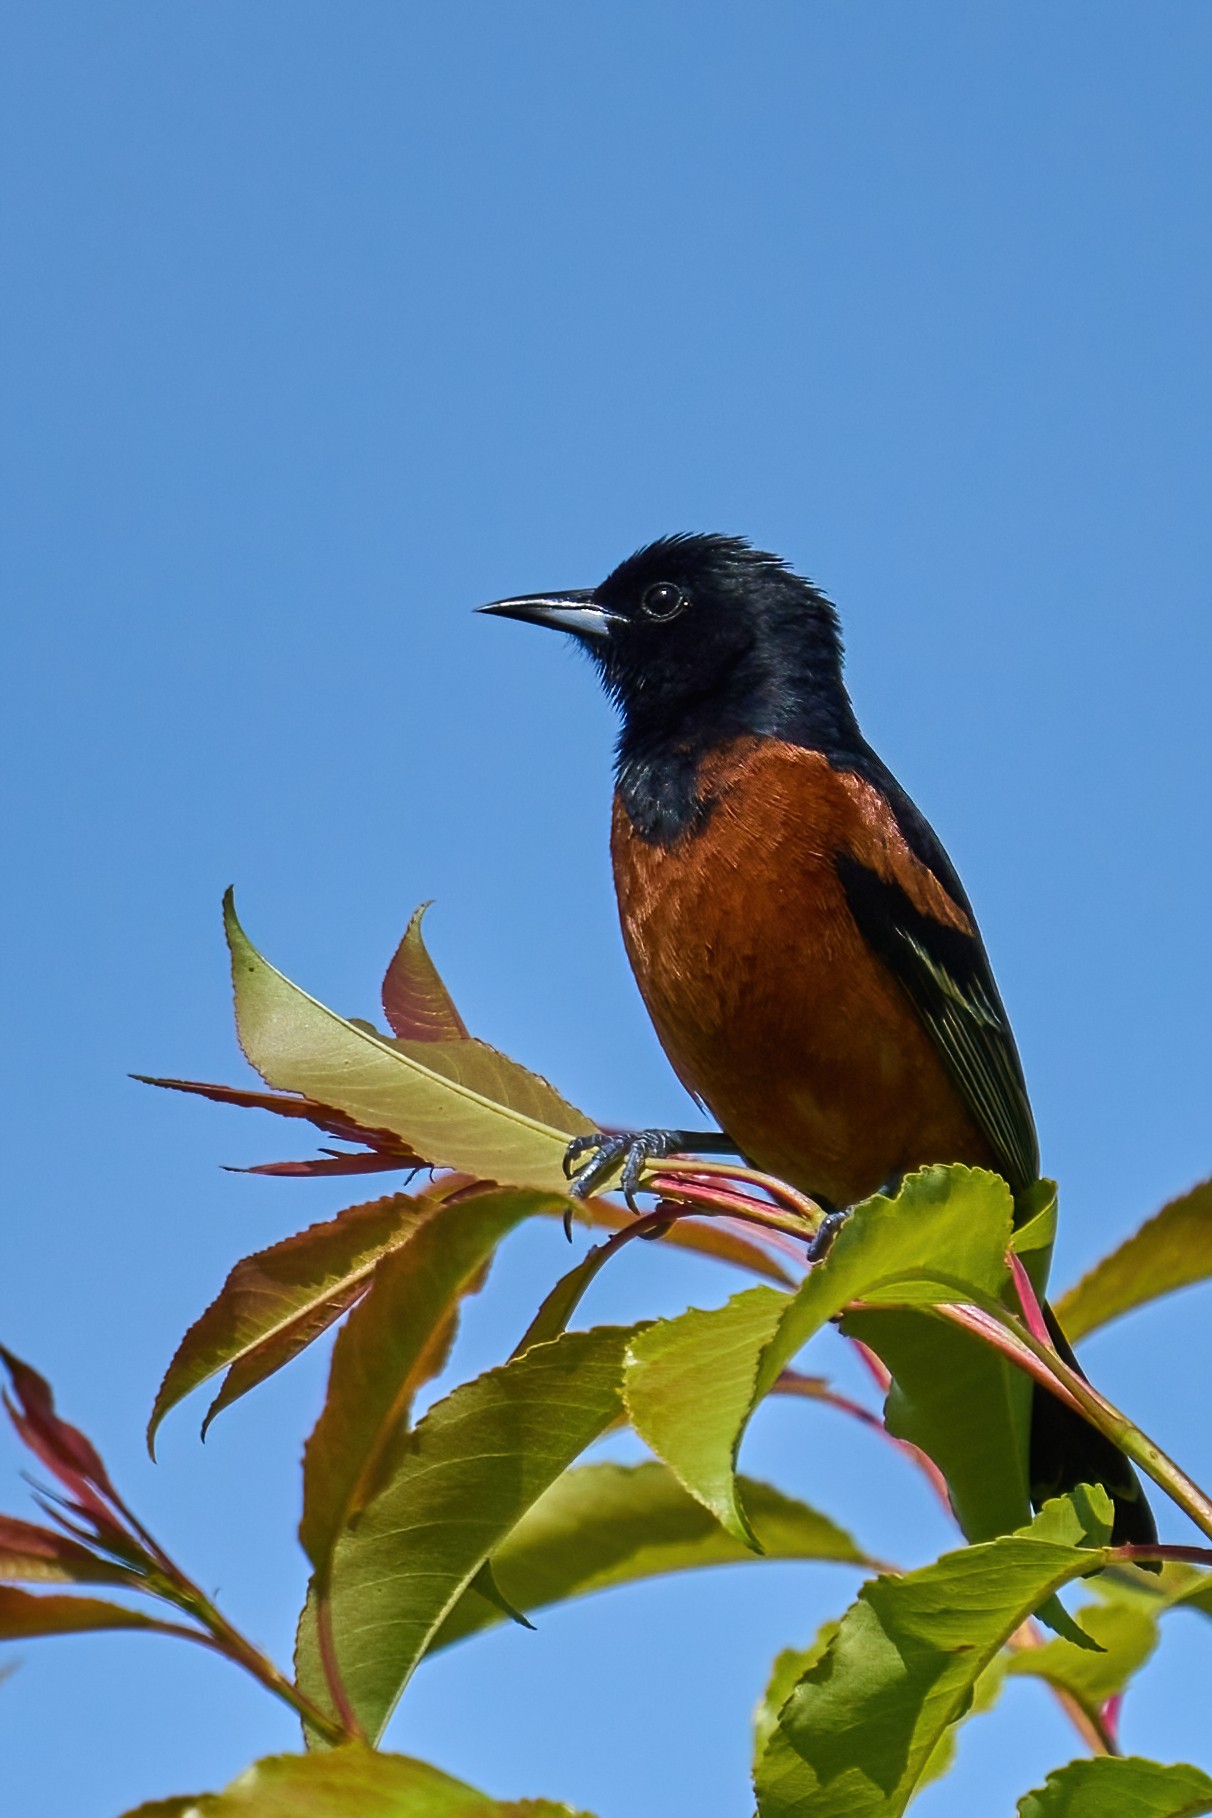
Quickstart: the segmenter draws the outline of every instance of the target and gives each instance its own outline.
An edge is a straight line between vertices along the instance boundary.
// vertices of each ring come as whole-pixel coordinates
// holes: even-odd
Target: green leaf
[[[212,1795],[186,1795],[148,1802],[124,1814],[122,1818],[200,1818],[210,1809],[206,1802]]]
[[[922,1769],[918,1785],[924,1787],[945,1776],[953,1766],[957,1752],[960,1726],[977,1716],[987,1714],[997,1703],[1004,1685],[1007,1654],[1004,1649],[979,1675],[974,1686],[970,1703],[955,1724],[949,1726],[939,1738]]]
[[[1030,1378],[1001,1352],[927,1310],[908,1309],[847,1315],[841,1329],[876,1352],[894,1379],[884,1412],[888,1432],[917,1446],[943,1471],[954,1513],[967,1539],[976,1541],[1011,1531],[1029,1521],[1028,1451],[1033,1391]],[[1019,1214],[1030,1213],[1014,1232],[1013,1244],[1039,1294],[1045,1287],[1056,1221],[1056,1192],[1052,1182],[1041,1182],[1019,1201]]]
[[[55,1593],[43,1595],[27,1592],[6,1584],[0,1586],[0,1640],[23,1639],[89,1631],[135,1629],[174,1634],[174,1629],[137,1610],[125,1608],[102,1599]]]
[[[756,1773],[759,1814],[768,1818],[893,1818],[903,1811],[930,1768],[945,1734],[968,1711],[979,1677],[1025,1618],[1064,1585],[1110,1559],[1111,1500],[1100,1489],[1084,1490],[1048,1503],[1027,1529],[963,1549],[905,1576],[883,1576],[864,1586],[825,1653],[803,1675],[784,1706]]]
[[[754,1543],[733,1478],[737,1451],[752,1410],[811,1336],[855,1301],[870,1307],[993,1299],[1004,1288],[1013,1209],[1009,1188],[997,1175],[961,1167],[926,1169],[908,1177],[894,1200],[877,1195],[856,1208],[838,1233],[830,1250],[793,1296],[753,1289],[714,1312],[691,1311],[672,1321],[657,1322],[635,1342],[629,1359],[625,1392],[632,1421],[646,1441],[738,1540]]]
[[[1212,1277],[1212,1178],[1166,1204],[1135,1233],[1099,1263],[1056,1303],[1055,1310],[1067,1335],[1073,1342],[1133,1309],[1165,1295]]]
[[[394,1132],[432,1165],[453,1168],[505,1184],[567,1192],[562,1162],[569,1140],[593,1126],[543,1082],[482,1044],[471,1042],[394,1042],[335,1014],[291,983],[258,953],[240,928],[229,891],[224,907],[235,994],[238,1032],[245,1054],[269,1084],[338,1106],[358,1123]]]
[[[155,1802],[127,1814],[126,1818],[240,1818],[588,1818],[566,1806],[545,1801],[500,1802],[418,1760],[350,1745],[323,1754],[278,1756],[263,1760],[245,1772],[224,1793]]]
[[[1106,1592],[1100,1585],[1100,1600],[1086,1603],[1079,1612],[1080,1627],[1099,1645],[1101,1653],[1081,1648],[1057,1636],[1040,1646],[1018,1649],[1004,1665],[1007,1676],[1038,1678],[1073,1695],[1091,1717],[1096,1718],[1107,1701],[1123,1691],[1136,1671],[1147,1661],[1158,1643],[1156,1614],[1139,1602],[1116,1598],[1111,1587]]]
[[[348,1696],[368,1734],[378,1737],[402,1690],[438,1630],[486,1559],[493,1557],[521,1518],[558,1477],[619,1415],[623,1357],[636,1328],[602,1328],[565,1335],[455,1389],[418,1423],[386,1484],[337,1543],[333,1556],[329,1608],[334,1651]],[[326,1708],[330,1702],[316,1639],[317,1606],[314,1594],[301,1620],[297,1661],[300,1686]]]
[[[1212,1575],[1188,1565],[1167,1562],[1158,1576],[1118,1563],[1089,1581],[1092,1598],[1078,1613],[1082,1629],[1095,1640],[1102,1652],[1079,1649],[1060,1638],[1038,1647],[1017,1648],[1006,1660],[1004,1671],[1017,1677],[1037,1677],[1072,1695],[1095,1720],[1108,1699],[1120,1694],[1157,1646],[1159,1621],[1170,1609],[1192,1607],[1212,1614]]]
[[[743,1429],[756,1400],[758,1367],[763,1353],[779,1328],[790,1297],[762,1286],[736,1295],[713,1312],[693,1309],[675,1319],[656,1322],[636,1339],[628,1355],[624,1391],[630,1420],[642,1439],[668,1464],[684,1487],[714,1514],[728,1533],[755,1552],[760,1546],[736,1489],[735,1456]]]
[[[953,1511],[966,1538],[975,1542],[1015,1530],[1031,1518],[1027,1464],[1032,1398],[1032,1380],[999,1352],[976,1336],[925,1311],[909,1310],[850,1313],[842,1322],[843,1332],[867,1345],[884,1362],[894,1380],[885,1405],[885,1425],[890,1433],[918,1447],[939,1467],[946,1480]]]
[[[475,1194],[444,1207],[410,1235],[410,1240],[379,1261],[368,1293],[353,1310],[335,1344],[325,1405],[305,1450],[303,1512],[299,1536],[314,1568],[323,1575],[339,1533],[376,1490],[390,1459],[390,1447],[402,1441],[413,1394],[440,1366],[459,1299],[478,1276],[505,1235],[530,1215],[563,1207],[563,1197],[553,1201],[533,1192],[499,1189]]]
[[[1008,1276],[1005,1258],[1012,1234],[1013,1201],[1008,1187],[1001,1177],[985,1171],[956,1166],[928,1168],[907,1176],[895,1199],[877,1195],[857,1207],[839,1231],[823,1263],[814,1268],[789,1305],[775,1338],[760,1360],[759,1393],[763,1395],[804,1344],[829,1320],[857,1300],[869,1306],[934,1305],[968,1299],[979,1301],[999,1298]]]
[[[661,1463],[647,1462],[639,1465],[595,1464],[565,1472],[529,1510],[492,1557],[496,1584],[512,1607],[529,1612],[596,1591],[678,1571],[753,1560],[753,1551],[731,1538]],[[849,1537],[824,1515],[766,1485],[746,1480],[746,1503],[765,1552],[771,1558],[832,1561],[863,1567],[873,1565]],[[478,1596],[466,1592],[449,1614],[431,1645],[430,1652],[498,1623],[503,1618]]]
[[[839,1627],[838,1620],[830,1620],[821,1626],[812,1642],[804,1649],[784,1649],[775,1657],[768,1682],[754,1714],[754,1765],[755,1771],[777,1726],[779,1716],[796,1685],[809,1669],[820,1660],[836,1635]]]
[[[487,1601],[501,1616],[532,1632],[535,1627],[528,1617],[507,1599],[501,1591],[495,1579],[491,1561],[487,1559],[478,1570],[464,1594],[464,1600],[470,1600],[474,1593],[477,1601]]]
[[[395,1194],[355,1207],[236,1263],[215,1300],[184,1336],[159,1388],[148,1430],[149,1451],[165,1414],[192,1391],[225,1367],[230,1373],[206,1420],[293,1358],[332,1325],[367,1288],[376,1266],[391,1249],[406,1243],[436,1208],[433,1198]]]
[[[469,1039],[469,1034],[426,948],[422,934],[422,922],[430,903],[424,903],[415,911],[385,975],[382,988],[383,1009],[390,1027],[399,1038],[425,1041]]]
[[[1190,1608],[1208,1616],[1212,1616],[1212,1572],[1193,1573],[1172,1599],[1170,1607],[1179,1608]],[[1169,1567],[1163,1569],[1163,1583],[1169,1572]]]
[[[566,1102],[548,1081],[478,1038],[415,1041],[376,1036],[387,1048],[495,1105],[559,1130],[566,1127],[578,1134],[594,1128],[587,1117]],[[561,1186],[566,1193],[567,1183],[561,1166]]]
[[[1026,1795],[1018,1804],[1019,1818],[1191,1818],[1212,1812],[1212,1779],[1197,1768],[1183,1764],[1167,1766],[1139,1758],[1104,1758],[1076,1761],[1049,1776],[1043,1788]]]
[[[1038,1296],[1042,1299],[1047,1288],[1058,1220],[1058,1191],[1056,1183],[1048,1179],[1042,1179],[1015,1196],[1015,1225],[1011,1247],[1021,1261]]]

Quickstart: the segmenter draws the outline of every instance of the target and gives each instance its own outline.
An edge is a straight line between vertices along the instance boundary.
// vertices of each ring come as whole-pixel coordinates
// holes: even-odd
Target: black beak
[[[479,612],[562,630],[587,639],[602,639],[610,636],[610,627],[618,621],[618,616],[595,604],[593,590],[585,589],[510,598],[478,607]]]

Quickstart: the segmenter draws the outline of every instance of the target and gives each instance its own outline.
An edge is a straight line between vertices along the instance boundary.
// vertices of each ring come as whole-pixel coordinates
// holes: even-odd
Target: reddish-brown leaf
[[[239,1039],[246,1055],[272,1089],[299,1093],[340,1107],[367,1126],[391,1129],[431,1163],[468,1170],[482,1178],[558,1193],[566,1188],[561,1163],[571,1137],[593,1129],[590,1121],[560,1098],[548,1083],[482,1043],[463,1038],[439,1041],[387,1040],[334,1013],[278,972],[252,945],[239,923],[229,891],[223,908],[230,950]]]
[[[140,1075],[130,1076],[141,1083],[201,1096],[215,1102],[266,1110],[283,1117],[301,1119],[342,1140],[362,1143],[399,1157],[399,1166],[425,1166],[425,1162],[414,1154],[393,1132],[361,1125],[341,1110],[303,1095],[257,1091],[210,1083]]]
[[[112,1506],[119,1501],[100,1456],[82,1431],[56,1415],[51,1387],[40,1374],[1,1346],[0,1356],[8,1370],[19,1409],[5,1392],[3,1401],[20,1439],[69,1492],[78,1510],[95,1525],[101,1537],[129,1545],[129,1536],[115,1519]]]
[[[382,1002],[387,1021],[397,1037],[419,1041],[467,1039],[469,1033],[450,997],[424,944],[421,927],[429,903],[420,906],[414,913],[383,979]]]
[[[23,1591],[8,1585],[0,1585],[0,1640],[21,1639],[94,1630],[139,1629],[171,1634],[181,1633],[179,1629],[134,1610],[100,1599],[55,1593],[43,1595]]]
[[[317,1157],[294,1161],[286,1161],[242,1167],[228,1167],[226,1171],[277,1177],[342,1176],[377,1172],[414,1170],[421,1165],[411,1153],[361,1152],[348,1154],[328,1151]]]
[[[367,1275],[342,1286],[321,1304],[307,1308],[298,1316],[232,1362],[202,1421],[200,1435],[204,1440],[216,1416],[295,1359],[364,1296],[373,1277],[373,1268]]]
[[[57,1582],[138,1584],[137,1575],[109,1560],[99,1556],[84,1545],[65,1534],[11,1517],[0,1515],[0,1580],[31,1582]]]
[[[420,1222],[435,1210],[432,1198],[397,1194],[354,1207],[237,1263],[214,1301],[183,1337],[156,1397],[148,1433],[149,1448],[166,1413],[195,1388],[221,1370],[239,1365],[235,1380],[226,1384],[209,1417],[294,1357],[342,1315],[366,1287],[374,1267],[386,1252],[407,1240]]]

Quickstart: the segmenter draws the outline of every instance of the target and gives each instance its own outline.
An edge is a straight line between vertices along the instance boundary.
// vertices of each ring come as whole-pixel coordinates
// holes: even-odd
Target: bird
[[[1018,1050],[968,895],[937,834],[862,734],[844,680],[840,620],[831,600],[785,561],[740,537],[698,533],[663,536],[622,561],[598,586],[508,597],[478,610],[567,633],[591,659],[620,716],[611,827],[612,862],[625,952],[662,1047],[681,1083],[719,1121],[719,1131],[647,1130],[580,1137],[566,1159],[582,1194],[621,1169],[630,1203],[647,1159],[680,1151],[729,1151],[812,1196],[827,1214],[812,1253],[818,1257],[851,1207],[925,1165],[959,1163],[1000,1173],[1021,1207],[1041,1172],[1036,1128]],[[1072,1408],[1035,1383],[1028,1464],[1033,1504],[1089,1480],[1104,1485],[1114,1504],[1113,1544],[1156,1545],[1156,1527],[1141,1485],[1125,1455]],[[1044,1305],[1051,1337],[1066,1362],[1077,1362],[1051,1309]]]

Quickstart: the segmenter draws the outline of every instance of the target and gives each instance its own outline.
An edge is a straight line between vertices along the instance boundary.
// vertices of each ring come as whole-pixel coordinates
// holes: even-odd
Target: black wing
[[[1038,1139],[1015,1040],[964,890],[936,834],[873,754],[868,777],[879,789],[912,851],[926,865],[969,920],[973,934],[950,927],[916,908],[900,885],[881,876],[849,854],[838,855],[837,870],[852,914],[868,944],[887,964],[905,990],[973,1118],[987,1138],[1012,1189],[1018,1193],[1039,1178]]]

